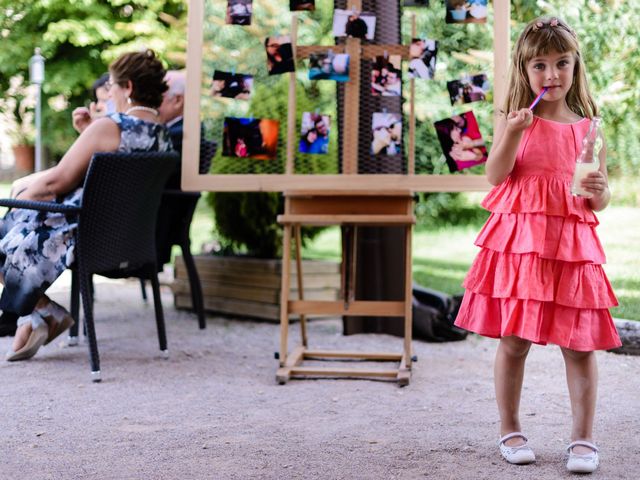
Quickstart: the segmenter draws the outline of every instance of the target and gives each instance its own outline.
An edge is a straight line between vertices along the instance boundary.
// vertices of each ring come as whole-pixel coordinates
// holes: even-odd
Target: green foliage
[[[489,213],[477,204],[470,202],[467,196],[462,194],[440,192],[438,193],[420,193],[416,208],[417,223],[419,228],[437,228],[445,226],[474,226],[479,227],[487,220]]]
[[[0,35],[4,48],[0,49],[0,90],[2,98],[8,98],[11,78],[18,76],[28,77],[28,62],[36,47],[40,47],[46,60],[46,78],[43,89],[43,143],[55,157],[60,157],[77,136],[71,126],[71,110],[88,102],[89,88],[95,79],[107,70],[107,65],[123,52],[139,49],[145,46],[155,49],[170,63],[184,66],[186,1],[180,0],[60,0],[32,1],[0,0]]]

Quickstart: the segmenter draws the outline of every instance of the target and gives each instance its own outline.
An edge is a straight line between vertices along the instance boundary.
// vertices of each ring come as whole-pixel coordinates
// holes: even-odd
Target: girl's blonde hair
[[[533,58],[553,52],[562,53],[572,53],[575,60],[572,85],[566,97],[567,104],[571,110],[582,117],[591,118],[597,115],[597,107],[589,91],[583,62],[575,32],[563,21],[555,17],[539,17],[528,24],[517,40],[513,55],[509,78],[508,94],[504,104],[504,114],[527,107],[533,100],[535,96],[530,86],[526,69],[527,63]]]

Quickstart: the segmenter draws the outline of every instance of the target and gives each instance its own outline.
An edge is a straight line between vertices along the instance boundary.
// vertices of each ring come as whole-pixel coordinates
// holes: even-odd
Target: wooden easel
[[[409,384],[412,358],[411,345],[412,309],[412,260],[411,249],[412,227],[415,222],[412,192],[408,191],[307,191],[285,191],[285,214],[278,216],[278,222],[284,226],[280,322],[281,327],[280,366],[276,375],[277,381],[282,384],[292,377],[325,376],[362,377],[396,379],[401,386]],[[404,269],[405,294],[403,301],[363,301],[355,299],[356,242],[360,226],[401,226],[405,228],[405,258]],[[404,340],[402,353],[309,350],[306,328],[306,314],[404,317]],[[300,228],[305,226],[341,225],[352,231],[343,237],[341,287],[342,299],[337,301],[308,301],[304,299]],[[344,360],[348,359],[399,362],[397,368],[381,369],[320,367],[308,367],[301,364],[307,359]],[[289,314],[300,314],[301,344],[288,354]],[[295,241],[295,253],[299,299],[294,301],[289,298],[292,230]]]
[[[362,45],[359,38],[347,38],[345,46],[296,46],[297,20],[294,14],[291,33],[295,59],[307,58],[311,53],[325,52],[330,49],[350,54],[350,80],[345,87],[344,103],[343,160],[343,175],[352,176],[354,185],[358,184],[355,189],[285,190],[285,212],[277,218],[284,227],[280,316],[281,340],[279,356],[280,366],[275,377],[281,385],[291,378],[325,376],[383,378],[394,379],[402,386],[409,384],[412,361],[411,343],[412,315],[412,264],[411,247],[412,227],[415,223],[413,212],[413,193],[409,190],[381,190],[364,188],[358,175],[358,135],[360,76],[360,59],[393,54],[408,59],[409,47],[400,45]],[[362,301],[355,299],[356,243],[358,228],[364,226],[400,226],[405,228],[405,255],[404,272],[405,294],[403,301]],[[306,314],[404,317],[404,346],[402,353],[309,350],[306,329]],[[304,301],[300,230],[302,226],[316,226],[339,225],[344,227],[342,254],[342,301]],[[381,361],[398,362],[397,368],[381,369],[314,367],[303,366],[306,359]],[[290,75],[287,159],[287,173],[293,173],[294,152],[296,143],[296,117],[295,74]],[[415,133],[414,80],[410,79],[410,101],[408,173],[413,174],[415,168],[414,145]],[[301,344],[289,354],[288,345],[289,314],[300,315]],[[289,300],[292,230],[294,234],[299,300]],[[354,7],[360,10],[361,2],[355,1]],[[415,35],[415,18],[411,32]]]

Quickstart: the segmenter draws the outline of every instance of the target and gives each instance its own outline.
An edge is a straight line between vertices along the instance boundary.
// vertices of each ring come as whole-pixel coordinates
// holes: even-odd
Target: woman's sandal
[[[39,349],[45,342],[49,334],[49,329],[47,324],[41,320],[37,323],[37,327],[33,328],[31,333],[26,342],[25,345],[16,351],[10,350],[6,355],[6,361],[16,361],[29,359],[35,355]],[[29,319],[33,315],[39,315],[35,312],[26,317],[22,317],[22,319]]]
[[[581,440],[577,440],[569,444],[567,448],[568,455],[568,459],[566,467],[568,471],[575,473],[591,473],[595,471],[599,464],[598,448],[593,443]],[[587,454],[578,454],[573,452],[574,446],[583,446],[591,449],[593,451]]]
[[[49,300],[49,302],[46,306],[36,309],[36,311],[49,325],[49,333],[44,345],[48,344],[74,324],[74,320],[70,313],[63,307],[52,300]]]
[[[528,439],[520,432],[512,432],[500,438],[498,444],[499,444],[500,452],[505,460],[510,463],[520,465],[527,464],[535,462],[535,455],[532,449],[527,445]],[[523,445],[511,447],[506,445],[505,442],[510,439],[516,437],[521,437],[525,442]]]

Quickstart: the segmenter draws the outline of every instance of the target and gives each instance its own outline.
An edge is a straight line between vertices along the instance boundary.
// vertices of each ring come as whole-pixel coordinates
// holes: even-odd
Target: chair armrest
[[[0,199],[0,207],[17,208],[60,213],[65,213],[69,214],[78,213],[81,211],[81,207],[75,207],[54,202],[49,202],[25,200],[6,198]]]

